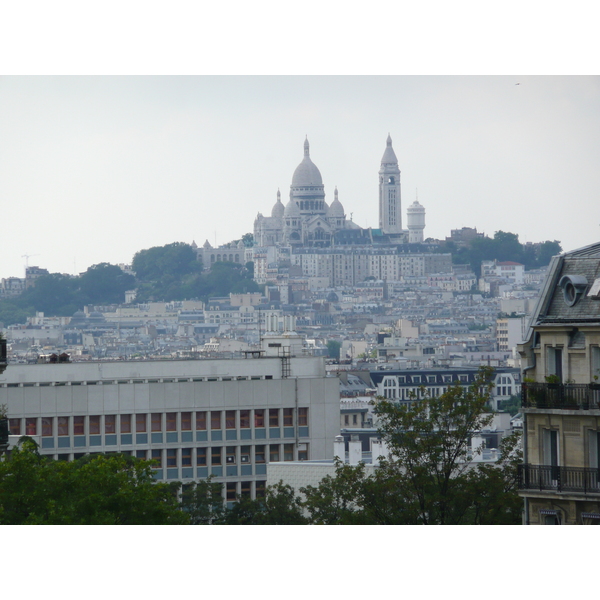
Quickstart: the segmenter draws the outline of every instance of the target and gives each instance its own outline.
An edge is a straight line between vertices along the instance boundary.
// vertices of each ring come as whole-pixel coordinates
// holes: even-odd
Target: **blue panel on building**
[[[226,476],[228,477],[237,476],[237,471],[238,473],[237,466],[233,466],[229,465],[227,466],[226,467]]]
[[[105,438],[105,445],[117,445],[117,435],[110,434],[112,435],[106,435]]]
[[[161,469],[157,469],[155,470],[154,471],[154,478],[157,479],[163,479],[163,470]]]
[[[196,434],[196,441],[201,442],[207,441],[208,437],[207,436],[207,431],[197,431]]]
[[[70,441],[70,437],[66,437],[62,436],[58,438],[58,448],[68,448],[71,446]]]
[[[241,473],[239,473],[243,476],[248,476],[252,475],[252,465],[242,465],[241,468]]]
[[[255,471],[256,475],[266,475],[266,471],[267,469],[266,464],[259,464],[255,466]]]
[[[193,468],[191,467],[184,467],[186,468],[182,468],[182,478],[192,478],[194,477],[193,472]]]
[[[222,441],[222,431],[218,430],[214,430],[216,431],[211,431],[211,441]]]
[[[121,437],[121,444],[124,445],[128,445],[132,444],[132,434],[122,434]]]
[[[151,433],[151,443],[156,444],[164,443],[163,442],[163,434],[161,433]]]
[[[176,432],[167,432],[167,443],[177,443],[178,441],[178,433]]]
[[[186,431],[181,433],[181,438],[182,442],[192,442],[193,440],[193,433],[190,431]]]
[[[222,467],[218,466],[219,467],[215,466],[211,467],[211,474],[217,477],[222,477],[223,473],[223,471]]]
[[[136,444],[147,444],[148,442],[148,435],[144,433],[144,434],[139,433],[137,434],[136,435]]]
[[[237,434],[236,430],[226,430],[226,440],[237,440]]]
[[[260,429],[255,429],[255,439],[266,439],[266,429],[262,428],[258,428]]]
[[[200,478],[207,478],[208,476],[208,467],[198,467],[197,470],[197,477]]]
[[[299,437],[309,437],[309,428],[306,426],[302,426],[298,428],[299,432]]]
[[[87,445],[87,441],[85,436],[75,436],[74,439],[74,447],[84,447]]]
[[[167,479],[178,479],[179,477],[179,469],[175,468],[169,468],[171,469],[167,469]]]
[[[241,439],[244,440],[248,440],[252,439],[252,433],[251,429],[243,429],[240,431],[241,435]]]
[[[92,446],[98,446],[102,445],[102,436],[100,435],[94,435],[89,437],[89,445]]]
[[[54,438],[48,437],[42,437],[42,447],[43,449],[48,448],[54,448]]]
[[[284,429],[284,438],[294,438],[295,436],[295,429],[292,427],[287,427],[285,428]]]
[[[276,438],[280,438],[280,429],[278,428],[270,428],[269,431],[269,437],[272,439]]]

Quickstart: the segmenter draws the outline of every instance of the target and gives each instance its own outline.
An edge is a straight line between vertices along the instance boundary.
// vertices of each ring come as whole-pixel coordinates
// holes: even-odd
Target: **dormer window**
[[[587,279],[583,276],[577,275],[565,275],[560,279],[559,286],[562,288],[564,301],[570,307],[575,305],[586,290],[588,285]]]

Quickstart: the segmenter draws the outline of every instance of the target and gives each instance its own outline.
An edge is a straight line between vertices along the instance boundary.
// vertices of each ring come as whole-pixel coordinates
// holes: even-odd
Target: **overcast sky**
[[[221,244],[251,232],[257,212],[269,215],[278,189],[287,203],[292,174],[302,158],[304,137],[308,135],[312,159],[322,173],[327,202],[332,202],[335,185],[347,215],[362,227],[377,227],[378,172],[387,134],[391,135],[401,171],[403,225],[407,206],[417,197],[426,210],[426,237],[445,238],[452,228],[473,227],[490,235],[499,230],[517,233],[521,241],[559,240],[565,250],[600,241],[600,78],[567,76],[308,76],[74,77],[0,77],[0,193],[3,210],[3,251],[0,255],[0,277],[23,276],[25,260],[54,272],[78,273],[99,262],[130,263],[135,251],[176,241]]]

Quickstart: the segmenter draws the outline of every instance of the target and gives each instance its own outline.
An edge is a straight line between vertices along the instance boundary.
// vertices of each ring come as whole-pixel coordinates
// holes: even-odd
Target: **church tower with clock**
[[[393,149],[390,135],[388,135],[385,150],[381,162],[381,167],[379,171],[379,226],[384,234],[402,234],[401,209],[400,172],[397,158]]]

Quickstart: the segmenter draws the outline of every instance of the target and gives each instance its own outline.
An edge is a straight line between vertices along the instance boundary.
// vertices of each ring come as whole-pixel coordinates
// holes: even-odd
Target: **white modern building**
[[[302,355],[302,343],[296,333],[265,336],[262,350],[252,350],[239,359],[91,362],[24,365],[9,365],[0,379],[0,404],[7,404],[11,436],[29,435],[39,440],[41,454],[60,460],[72,460],[89,453],[123,452],[143,459],[156,460],[156,479],[188,482],[213,476],[224,484],[227,501],[233,501],[237,494],[260,495],[265,486],[268,462],[332,458],[331,440],[340,430],[339,379],[326,375],[324,358]]]

